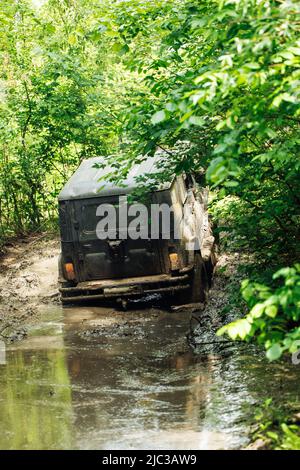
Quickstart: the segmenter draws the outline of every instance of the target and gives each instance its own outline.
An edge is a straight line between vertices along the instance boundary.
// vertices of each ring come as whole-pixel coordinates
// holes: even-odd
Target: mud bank
[[[26,337],[27,331],[27,325],[38,321],[40,316],[40,306],[59,302],[59,297],[57,287],[57,260],[59,252],[59,240],[46,234],[41,234],[22,239],[6,246],[5,252],[0,259],[0,332],[1,338],[7,342],[11,342]]]
[[[230,309],[226,309],[229,302],[229,292],[228,288],[229,284],[235,285],[237,290],[240,288],[241,277],[238,272],[238,267],[245,259],[245,255],[238,253],[223,253],[219,255],[215,270],[213,284],[209,292],[207,302],[203,309],[192,313],[191,322],[191,330],[188,337],[190,345],[193,349],[195,354],[203,355],[217,353],[225,354],[238,349],[244,349],[247,345],[230,341],[225,337],[220,337],[216,336],[217,330],[222,326],[241,316],[241,308],[231,306]]]

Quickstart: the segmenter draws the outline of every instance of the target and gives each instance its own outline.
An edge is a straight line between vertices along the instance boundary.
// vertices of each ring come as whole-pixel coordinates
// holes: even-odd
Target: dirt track
[[[51,303],[59,301],[57,286],[57,260],[59,252],[59,243],[58,238],[53,239],[50,235],[38,235],[20,240],[10,245],[6,248],[6,252],[0,259],[0,333],[3,338],[10,342],[21,338],[26,335],[26,324],[34,322],[39,318],[39,307],[41,303]]]

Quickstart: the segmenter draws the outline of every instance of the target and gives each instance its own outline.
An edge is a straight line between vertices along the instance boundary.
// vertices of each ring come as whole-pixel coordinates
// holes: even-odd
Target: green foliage
[[[165,157],[169,172],[193,171],[197,174],[200,169],[206,169],[207,181],[218,191],[212,210],[219,232],[230,229],[239,248],[257,252],[272,263],[274,259],[278,260],[275,270],[281,263],[290,264],[299,258],[299,192],[300,188],[299,169],[299,38],[297,33],[300,14],[298,2],[218,1],[195,2],[186,0],[158,1],[149,2],[123,1],[111,4],[107,10],[105,19],[109,18],[109,29],[116,46],[122,50],[121,61],[130,72],[136,74],[139,85],[127,99],[123,122],[124,137],[119,162],[125,173],[133,162],[139,160],[141,154],[153,154],[160,146],[167,151]],[[180,158],[172,152],[178,141],[188,142],[191,149]],[[220,224],[220,219],[226,219],[226,224]]]
[[[282,268],[273,275],[274,284],[278,284],[273,287],[245,280],[242,283],[242,295],[247,304],[250,309],[245,318],[239,319],[222,327],[217,334],[222,335],[226,333],[231,339],[249,340],[252,338],[256,338],[259,344],[263,344],[266,350],[267,358],[271,361],[278,359],[285,352],[294,353],[300,349],[300,329],[299,325],[300,315],[300,265],[296,264],[293,268]]]
[[[300,439],[299,426],[295,425],[290,425],[289,427],[286,423],[282,423],[281,428],[282,428],[283,436],[279,449],[286,450],[300,450]]]
[[[125,91],[116,82],[113,90],[111,85],[112,75],[116,76],[121,70],[110,50],[110,38],[104,35],[99,26],[101,13],[96,8],[92,16],[86,0],[77,1],[51,0],[44,2],[42,8],[35,8],[30,0],[10,1],[1,1],[0,22],[0,171],[0,241],[10,235],[23,233],[29,230],[45,229],[56,216],[57,208],[56,198],[62,186],[82,159],[97,155],[107,155],[117,148],[120,128],[118,96]]]
[[[300,450],[300,430],[298,416],[297,414],[295,417],[291,416],[291,410],[289,406],[283,406],[277,403],[276,406],[271,398],[268,398],[259,409],[255,417],[257,424],[257,428],[253,435],[253,439],[262,439],[266,441],[268,448],[278,450]]]

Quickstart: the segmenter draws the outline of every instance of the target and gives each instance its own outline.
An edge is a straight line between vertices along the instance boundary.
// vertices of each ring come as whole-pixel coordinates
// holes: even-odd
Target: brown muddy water
[[[225,354],[194,355],[186,340],[191,315],[187,312],[168,312],[155,309],[118,312],[112,308],[83,307],[63,309],[59,306],[45,306],[41,323],[30,327],[27,338],[6,348],[6,364],[0,365],[0,418],[1,422],[0,449],[232,449],[245,446],[248,441],[249,424],[259,403],[269,396],[284,396],[286,400],[299,400],[297,381],[298,368],[283,364],[269,365],[253,349],[234,350]]]

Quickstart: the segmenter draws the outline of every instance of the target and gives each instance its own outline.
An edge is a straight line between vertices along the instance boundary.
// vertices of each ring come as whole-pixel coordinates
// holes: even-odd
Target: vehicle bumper
[[[145,296],[149,294],[158,293],[165,294],[173,294],[179,291],[188,289],[190,284],[190,274],[191,269],[186,269],[181,271],[176,275],[163,274],[157,275],[122,279],[89,281],[79,283],[73,287],[62,287],[59,289],[61,294],[63,303],[68,303],[81,302],[87,300],[104,300],[120,298],[136,298]]]

